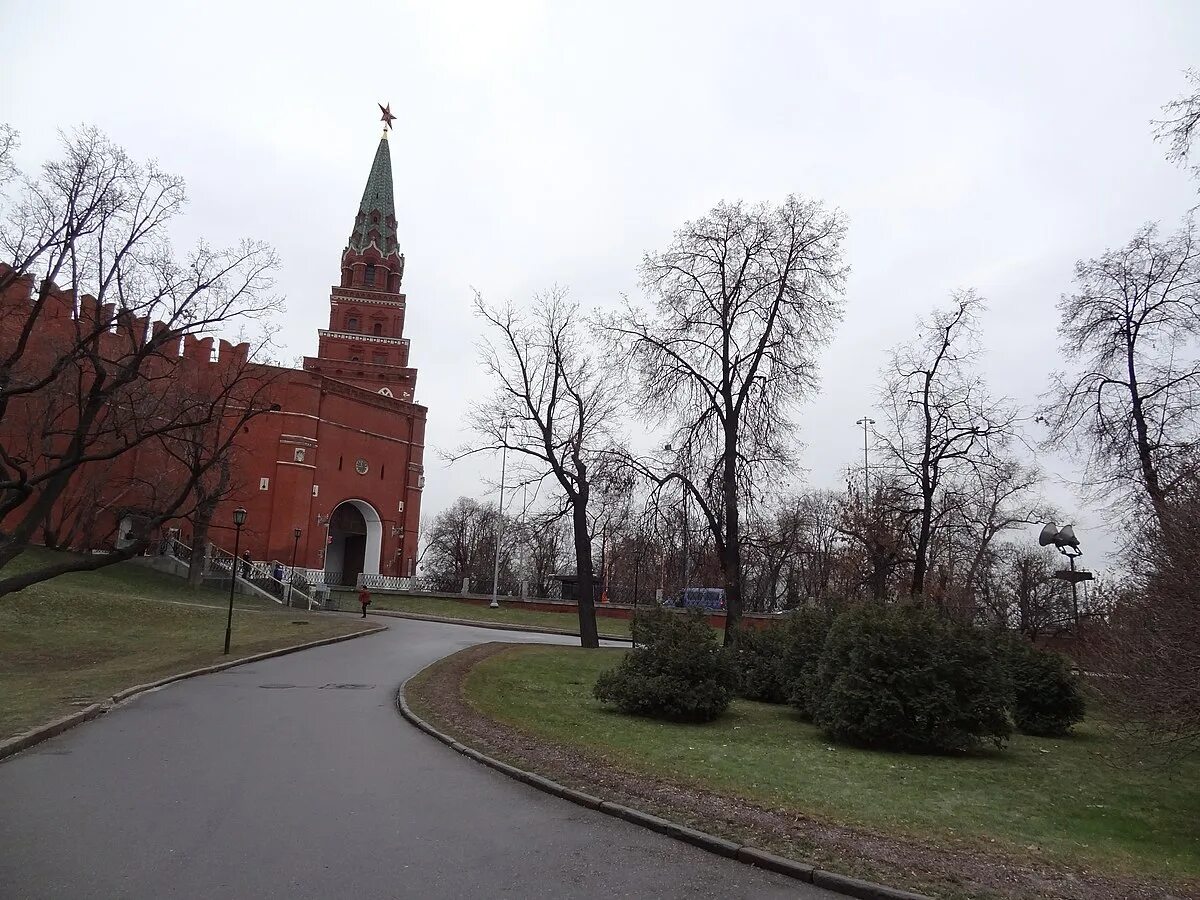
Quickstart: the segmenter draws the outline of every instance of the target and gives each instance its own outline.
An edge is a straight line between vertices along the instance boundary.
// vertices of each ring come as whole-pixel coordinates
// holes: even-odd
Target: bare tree
[[[459,592],[465,578],[471,586],[490,584],[495,560],[498,505],[460,496],[452,505],[437,515],[428,531],[428,540],[423,562],[425,575],[439,590]],[[502,583],[511,588],[514,583],[512,561],[519,538],[514,528],[504,528],[500,555]]]
[[[1140,535],[1132,562],[1133,577],[1123,590],[1113,591],[1104,613],[1107,627],[1095,629],[1091,637],[1092,664],[1109,677],[1095,679],[1094,683],[1112,705],[1115,721],[1136,732],[1140,746],[1152,746],[1173,757],[1200,753],[1200,498],[1193,490],[1179,498],[1170,527],[1163,527],[1151,520]]]
[[[1167,156],[1170,161],[1183,165],[1187,163],[1192,149],[1193,142],[1200,133],[1200,69],[1187,69],[1184,75],[1191,85],[1191,92],[1168,103],[1163,107],[1164,119],[1155,121],[1155,138],[1167,144]],[[1200,167],[1194,170],[1194,174],[1200,177]]]
[[[519,310],[510,304],[492,308],[477,294],[476,309],[495,335],[482,346],[483,363],[495,385],[493,396],[473,407],[472,420],[477,439],[457,456],[506,448],[517,455],[515,465],[519,476],[531,483],[553,478],[562,492],[562,513],[570,518],[574,544],[581,646],[595,648],[599,646],[592,589],[595,579],[592,545],[595,533],[593,502],[598,486],[617,477],[612,470],[618,457],[609,452],[617,416],[620,381],[587,350],[591,343],[575,303],[569,301],[565,291],[557,288],[536,298],[530,310]]]
[[[962,605],[961,614],[964,620],[973,621],[992,604],[987,595],[993,584],[989,570],[1001,560],[995,550],[1005,535],[1022,526],[1057,521],[1057,512],[1041,495],[1042,473],[1035,465],[1023,461],[1001,447],[997,447],[993,464],[974,467],[948,496],[954,507],[952,515],[954,527],[946,529],[945,539],[957,559],[963,563],[957,587]]]
[[[1200,402],[1200,354],[1196,345],[1200,330],[1200,252],[1191,221],[1179,231],[1161,240],[1154,225],[1143,226],[1126,246],[1075,265],[1076,293],[1061,298],[1060,346],[1074,370],[1056,374],[1054,390],[1043,414],[1050,427],[1050,442],[1070,440],[1086,454],[1086,477],[1093,492],[1104,499],[1118,498],[1149,509],[1161,524],[1176,489],[1196,477]]]
[[[684,225],[665,252],[645,256],[641,269],[645,288],[655,296],[655,310],[647,313],[628,304],[621,314],[606,317],[603,324],[638,378],[641,411],[667,424],[677,455],[668,473],[658,475],[659,484],[681,481],[709,529],[720,561],[727,608],[725,643],[735,644],[743,606],[741,513],[751,492],[763,486],[767,474],[779,471],[791,457],[794,405],[817,384],[816,353],[831,335],[842,311],[841,292],[847,271],[841,256],[845,225],[842,215],[810,200],[789,196],[780,206],[721,203],[702,218]]]
[[[971,291],[956,293],[947,309],[936,309],[918,325],[918,338],[893,350],[885,374],[881,397],[887,424],[879,436],[886,463],[912,497],[916,515],[910,595],[916,597],[925,594],[931,541],[948,507],[939,502],[946,487],[957,477],[995,464],[993,449],[1010,438],[1017,415],[1006,402],[993,400],[974,364],[980,351],[977,318],[983,302]]]
[[[860,548],[859,583],[868,589],[871,599],[884,601],[889,595],[889,589],[901,568],[911,563],[911,533],[916,516],[907,487],[890,473],[882,473],[872,480],[872,493],[866,496],[856,477],[847,478],[847,489],[841,500],[841,515],[838,530]]]
[[[234,358],[223,362],[221,375],[204,380],[204,392],[188,391],[188,363],[207,362],[211,340],[197,343],[197,337],[249,320],[261,320],[280,308],[270,291],[275,255],[266,245],[249,242],[222,252],[201,245],[182,262],[175,261],[165,230],[184,202],[183,182],[150,164],[138,164],[92,128],[62,138],[64,158],[45,164],[40,177],[20,179],[16,199],[4,202],[0,249],[7,259],[0,267],[0,461],[0,567],[22,552],[78,478],[88,478],[89,467],[124,458],[144,447],[157,447],[228,414],[243,422],[269,410],[260,376],[248,365],[249,347],[231,348]],[[64,572],[99,568],[141,552],[149,539],[145,537],[110,554],[58,562],[0,580],[0,596]],[[148,520],[158,525],[187,508],[191,485],[175,481],[156,490]],[[198,346],[205,359],[179,359],[181,342],[186,356]]]

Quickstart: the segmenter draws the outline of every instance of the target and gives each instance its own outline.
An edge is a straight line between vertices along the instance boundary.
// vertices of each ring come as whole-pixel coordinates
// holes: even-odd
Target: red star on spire
[[[390,105],[377,104],[382,112],[381,121],[384,121],[386,129],[391,129],[392,125],[392,121],[396,118],[390,111]]]

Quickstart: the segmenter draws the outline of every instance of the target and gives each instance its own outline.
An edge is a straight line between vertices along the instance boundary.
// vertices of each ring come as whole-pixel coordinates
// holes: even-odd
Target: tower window
[[[347,331],[354,333],[358,333],[360,329],[359,326],[359,322],[358,318],[354,316],[350,316],[347,320]]]
[[[364,283],[368,285],[375,285],[375,266],[370,264],[366,266],[364,276]]]
[[[374,323],[372,330],[373,335],[378,336],[382,336],[382,324],[377,322],[378,323]]]

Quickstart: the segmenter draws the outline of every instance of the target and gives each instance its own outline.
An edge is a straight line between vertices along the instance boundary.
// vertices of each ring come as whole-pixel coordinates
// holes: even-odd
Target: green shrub
[[[790,613],[785,624],[787,639],[781,666],[788,701],[808,720],[813,717],[813,700],[819,663],[826,639],[833,621],[832,615],[824,610],[813,608],[801,608]]]
[[[602,674],[594,687],[594,694],[600,701],[616,705],[622,712],[679,721],[702,722],[715,719],[727,709],[736,683],[736,677],[727,655],[717,643],[714,632],[701,612],[676,613],[657,608],[638,613],[633,623],[633,632],[637,645],[629,651],[617,667]]]
[[[1022,638],[1014,635],[1005,635],[1000,638],[1000,648],[1012,687],[1011,712],[1014,723],[1019,731],[1028,735],[1057,737],[1067,735],[1073,725],[1085,717],[1086,705],[1079,681],[1072,673],[1070,664],[1062,655],[1037,649]]]
[[[737,674],[737,691],[740,696],[756,701],[781,704],[787,702],[789,686],[784,667],[790,637],[784,623],[761,629],[751,627],[740,629],[736,648],[732,654],[732,663]]]
[[[943,752],[973,749],[986,740],[1000,747],[1012,729],[1006,713],[1011,690],[1006,673],[988,633],[952,622],[923,607],[870,604],[839,614],[829,632],[818,669],[814,698],[814,721],[833,738],[881,748],[912,752]]]

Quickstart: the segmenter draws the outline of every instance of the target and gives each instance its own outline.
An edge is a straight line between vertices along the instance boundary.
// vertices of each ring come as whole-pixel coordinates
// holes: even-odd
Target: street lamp
[[[496,529],[496,541],[492,598],[489,604],[490,608],[499,608],[498,595],[498,580],[500,561],[500,546],[503,524],[503,505],[506,471],[507,436],[509,427],[509,419],[505,417],[503,423],[502,456],[502,469],[499,493],[499,505]]]
[[[863,428],[864,440],[864,506],[869,503],[869,469],[868,446],[868,428],[877,423],[869,417],[863,417],[856,421],[855,425],[859,425]]]
[[[286,606],[291,607],[291,598],[292,586],[295,579],[296,559],[298,547],[298,542],[302,534],[302,529],[298,527],[293,528],[294,545],[291,563],[291,572],[289,578]]]
[[[245,508],[239,507],[233,511],[233,518],[235,526],[235,545],[231,568],[231,578],[226,631],[223,654],[228,655],[230,651],[232,617],[237,570],[239,564],[240,532],[247,519],[247,512]]]

